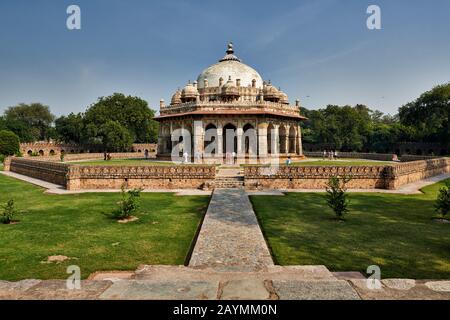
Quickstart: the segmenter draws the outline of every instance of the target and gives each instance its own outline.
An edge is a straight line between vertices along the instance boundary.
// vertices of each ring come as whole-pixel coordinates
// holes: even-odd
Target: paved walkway
[[[258,223],[257,219],[247,195],[244,190],[238,189],[216,189],[213,194],[206,214],[190,261],[189,266],[198,268],[211,267],[220,270],[230,270],[249,271],[260,270],[266,267],[274,264]]]
[[[291,266],[287,267],[273,266],[264,271],[254,272],[219,272],[209,268],[199,269],[182,266],[143,266],[134,272],[112,272],[96,273],[88,279],[81,282],[81,289],[75,290],[67,289],[65,280],[25,280],[17,282],[0,281],[0,299],[27,299],[31,300],[76,299],[94,299],[109,300],[113,299],[192,300],[313,300],[375,300],[379,299],[388,300],[418,299],[423,300],[433,299],[442,300],[450,300],[450,281],[434,281],[403,279],[382,279],[380,289],[369,289],[367,280],[358,273],[331,273],[323,266]]]

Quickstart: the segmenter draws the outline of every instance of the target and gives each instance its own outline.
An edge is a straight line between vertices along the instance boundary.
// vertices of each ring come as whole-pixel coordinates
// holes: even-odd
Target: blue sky
[[[304,107],[315,109],[330,104],[350,104],[363,103],[387,113],[395,113],[399,107],[435,85],[450,81],[450,0],[421,1],[417,0],[373,1],[360,0],[248,1],[223,0],[219,1],[181,0],[156,1],[144,0],[1,0],[0,5],[0,113],[7,107],[18,103],[41,102],[50,106],[53,112],[58,115],[82,111],[99,97],[118,92],[139,96],[148,101],[151,107],[158,109],[160,97],[168,101],[176,88],[184,86],[189,79],[195,79],[202,70],[223,56],[227,41],[234,41],[236,55],[289,95],[291,103],[298,97]],[[82,30],[70,31],[66,28],[66,9],[71,3],[81,6]],[[382,30],[369,31],[366,26],[367,8],[371,3],[381,6]]]

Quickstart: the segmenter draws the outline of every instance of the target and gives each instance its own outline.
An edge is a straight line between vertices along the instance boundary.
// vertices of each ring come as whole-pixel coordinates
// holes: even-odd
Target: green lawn
[[[98,160],[82,161],[74,161],[70,162],[68,161],[66,162],[72,164],[87,165],[106,165],[111,166],[134,165],[146,165],[163,166],[167,166],[172,165],[175,163],[168,161],[159,161],[136,158],[137,159],[113,159],[106,161],[102,159]]]
[[[325,204],[324,194],[312,193],[289,193],[285,196],[252,196],[251,199],[276,262],[282,265],[312,265],[323,264],[333,271],[359,271],[365,273],[367,267],[374,264],[380,266],[383,278],[394,277],[426,279],[450,279],[450,225],[431,221],[435,214],[433,206],[441,182],[424,188],[422,195],[397,195],[377,193],[355,193],[350,195],[351,203],[347,221],[340,223],[333,219],[332,211]]]
[[[310,161],[306,160],[306,161],[293,162],[292,165],[297,166],[368,166],[366,165],[373,166],[382,166],[395,164],[395,162],[385,161],[374,161],[366,160],[352,159],[350,160],[324,160]]]
[[[141,197],[141,209],[136,215],[140,220],[126,224],[121,224],[102,214],[111,212],[120,198],[120,193],[100,193],[68,195],[46,195],[41,188],[7,177],[0,175],[0,204],[4,203],[11,198],[15,199],[19,210],[26,211],[16,217],[21,221],[14,225],[0,225],[0,280],[18,280],[28,278],[50,279],[67,277],[66,270],[67,266],[72,264],[80,266],[83,278],[98,270],[135,270],[139,264],[166,264],[179,265],[184,263],[197,228],[209,202],[209,196],[176,196],[166,193],[143,193]],[[59,264],[40,263],[52,255],[63,255],[76,258]]]

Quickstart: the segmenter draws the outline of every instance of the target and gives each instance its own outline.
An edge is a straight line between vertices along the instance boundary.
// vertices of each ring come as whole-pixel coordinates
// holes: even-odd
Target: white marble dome
[[[217,63],[207,68],[198,76],[197,80],[199,88],[204,88],[204,79],[208,79],[208,86],[215,87],[219,86],[219,79],[222,78],[224,84],[230,76],[233,80],[240,79],[240,85],[243,87],[252,86],[252,81],[255,80],[255,88],[263,88],[263,82],[262,78],[257,71],[240,61],[234,54],[232,43],[231,42],[228,46],[227,54]]]

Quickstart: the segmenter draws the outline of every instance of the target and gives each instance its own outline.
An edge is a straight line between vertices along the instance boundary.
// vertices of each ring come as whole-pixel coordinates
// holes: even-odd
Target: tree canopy
[[[0,133],[0,155],[4,155],[8,156],[16,154],[20,151],[20,142],[19,138],[16,134],[11,131],[7,130],[1,130]]]
[[[72,143],[81,143],[96,144],[103,143],[104,135],[102,134],[101,127],[111,121],[120,124],[129,134],[133,142],[140,143],[153,143],[157,142],[158,128],[158,123],[152,119],[155,115],[155,111],[149,108],[147,102],[137,97],[130,96],[126,96],[120,93],[114,93],[113,95],[99,98],[97,102],[93,104],[87,109],[85,113],[71,114],[56,119],[55,124],[56,129],[59,139],[65,142]]]
[[[48,140],[54,136],[54,132],[52,126],[55,116],[50,111],[49,107],[39,103],[33,103],[29,104],[21,104],[7,108],[3,117],[3,124],[2,126],[18,135],[22,142],[29,142],[43,140]]]

